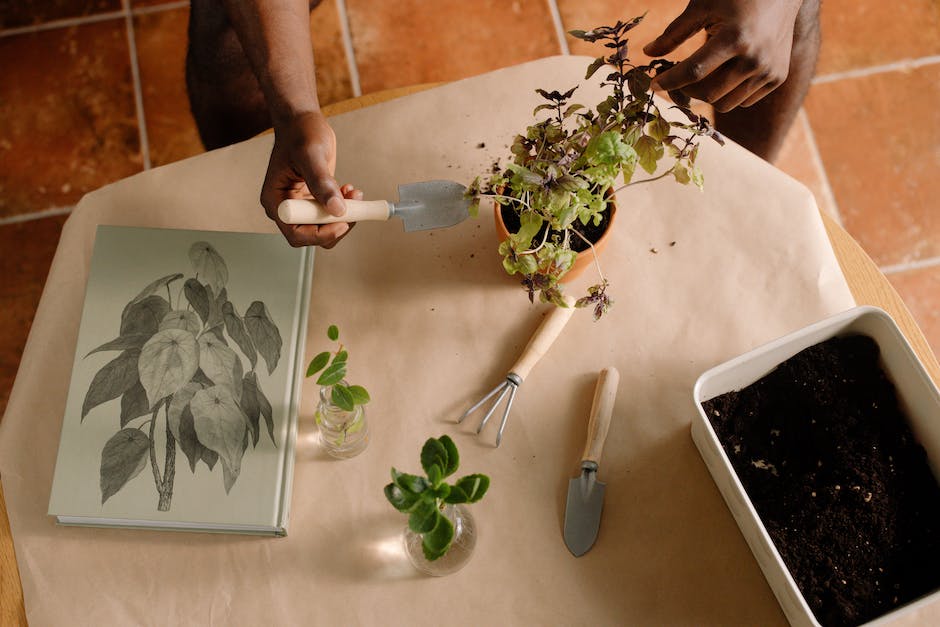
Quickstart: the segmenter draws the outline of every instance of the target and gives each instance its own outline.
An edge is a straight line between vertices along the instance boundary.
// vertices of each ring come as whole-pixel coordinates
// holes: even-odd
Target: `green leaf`
[[[101,501],[102,505],[125,485],[130,480],[140,473],[147,465],[150,440],[148,436],[140,430],[135,428],[127,428],[119,431],[107,441],[102,451],[100,469],[100,479]]]
[[[596,135],[589,143],[585,150],[585,155],[592,164],[599,165],[611,165],[616,166],[635,157],[635,152],[632,147],[624,142],[619,132],[612,130]]]
[[[347,387],[339,383],[337,383],[332,386],[331,395],[331,402],[338,407],[346,411],[353,411],[354,407],[353,399]]]
[[[145,287],[131,302],[131,304],[139,303],[152,294],[184,276],[182,273],[176,273],[157,279]]]
[[[441,467],[437,465],[433,465],[428,469],[427,474],[429,483],[436,489],[440,484],[443,474]]]
[[[457,504],[469,502],[469,497],[459,485],[450,486],[450,491],[444,501],[449,504]]]
[[[168,312],[160,322],[158,330],[161,331],[168,329],[179,329],[188,331],[194,334],[198,334],[202,326],[196,313],[190,311],[180,310],[175,310]]]
[[[193,268],[201,282],[212,287],[214,293],[218,294],[225,286],[228,280],[228,272],[226,264],[221,256],[212,245],[204,241],[195,242],[190,248],[189,255]]]
[[[126,426],[128,422],[136,418],[150,413],[149,405],[145,391],[138,380],[129,390],[125,391],[121,398],[121,406],[120,423],[122,428]]]
[[[690,172],[684,163],[678,162],[672,167],[672,173],[676,181],[681,184],[688,184],[691,180]]]
[[[193,334],[179,329],[167,329],[156,334],[145,344],[141,351],[138,366],[140,381],[146,391],[151,408],[164,398],[173,394],[191,380],[199,365],[199,347]]]
[[[671,129],[668,121],[660,117],[658,117],[647,125],[647,133],[654,139],[660,142],[664,142],[669,135]]]
[[[459,455],[457,447],[451,438],[447,435],[442,435],[439,439],[440,442],[444,447],[447,453],[447,463],[443,470],[444,470],[444,477],[450,476],[452,474],[459,468]]]
[[[243,444],[247,428],[247,418],[236,403],[229,388],[222,386],[214,386],[195,393],[189,407],[193,415],[195,432],[200,443],[219,454],[231,473],[237,478],[240,471],[241,462],[244,451]],[[227,485],[226,491],[230,490],[231,485]]]
[[[433,438],[429,438],[423,445],[420,455],[421,465],[430,480],[431,470],[436,467],[439,474],[443,476],[444,469],[448,467],[448,455],[447,450],[443,444],[437,439]],[[432,484],[436,485],[440,481],[440,476],[437,481],[431,480]]]
[[[339,335],[339,331],[337,325],[330,325],[327,331],[327,335],[330,340],[334,341],[338,340]]]
[[[271,318],[265,305],[260,301],[254,301],[249,307],[245,315],[245,323],[249,334],[257,350],[262,356],[267,364],[268,374],[271,374],[276,367],[280,356],[281,347],[283,343],[278,329]]]
[[[190,278],[184,284],[184,293],[189,303],[197,313],[204,323],[208,322],[209,316],[209,298],[205,287],[195,279]]]
[[[362,405],[367,403],[371,400],[369,395],[365,388],[359,385],[352,385],[347,388],[352,396],[353,401],[355,405]]]
[[[441,483],[433,489],[433,493],[435,498],[439,499],[444,500],[449,496],[451,490],[451,486],[446,483]]]
[[[420,502],[422,502],[420,495],[404,491],[393,483],[385,485],[384,492],[387,499],[398,511],[405,513],[410,513],[413,508]]]
[[[344,362],[348,361],[348,351],[342,350],[337,353],[333,359],[332,363],[334,364],[340,362]]]
[[[141,335],[151,336],[158,331],[160,322],[170,309],[169,303],[164,298],[155,295],[151,295],[138,302],[133,302],[127,305],[122,313],[120,331],[119,335],[123,337],[135,335]]]
[[[405,473],[401,473],[392,467],[391,474],[393,483],[405,491],[417,494],[423,493],[429,486],[427,480],[423,477]]]
[[[138,349],[125,351],[101,368],[95,375],[86,394],[83,404],[81,417],[82,421],[90,410],[108,401],[118,398],[138,383],[137,368],[138,359],[141,353]]]
[[[247,358],[251,365],[251,369],[255,369],[257,362],[257,353],[243,321],[230,302],[226,300],[221,306],[221,310],[225,328],[228,334]]]
[[[656,171],[658,162],[664,153],[663,145],[651,137],[644,135],[638,139],[635,148],[639,158],[639,162],[642,168],[650,174],[652,174]]]
[[[323,386],[331,386],[341,381],[346,375],[346,362],[340,362],[331,365],[323,371],[316,381],[317,384]]]
[[[329,361],[330,357],[330,352],[325,351],[316,355],[311,361],[306,372],[306,377],[310,377],[324,368]]]
[[[208,378],[216,385],[222,385],[230,388],[236,401],[241,399],[243,379],[243,368],[240,358],[233,350],[218,340],[213,334],[203,334],[198,338],[199,352],[199,367]]]
[[[422,545],[424,555],[430,561],[436,560],[444,555],[449,549],[454,536],[454,530],[453,525],[448,519],[435,509],[437,515],[434,528],[424,534]]]
[[[466,494],[468,503],[474,503],[482,499],[489,487],[490,481],[488,476],[481,474],[472,474],[461,478],[457,481],[456,486]]]
[[[603,57],[599,57],[594,60],[588,67],[587,71],[585,75],[585,80],[589,79],[595,74],[597,70],[604,66],[606,63],[606,59]]]
[[[409,517],[409,528],[416,533],[427,533],[432,531],[438,523],[438,519],[442,517],[433,500],[423,500],[413,508]]]

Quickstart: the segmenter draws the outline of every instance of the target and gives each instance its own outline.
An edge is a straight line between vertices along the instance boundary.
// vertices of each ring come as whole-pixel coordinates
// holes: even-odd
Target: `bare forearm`
[[[309,6],[307,0],[225,0],[225,5],[240,42],[263,91],[275,126],[280,122],[319,109],[309,26]]]

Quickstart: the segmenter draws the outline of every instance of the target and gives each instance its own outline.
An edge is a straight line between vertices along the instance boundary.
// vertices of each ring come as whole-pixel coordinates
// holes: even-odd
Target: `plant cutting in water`
[[[449,436],[443,435],[439,438],[429,438],[424,444],[420,456],[421,464],[426,476],[401,473],[393,467],[391,471],[392,482],[385,486],[384,491],[387,499],[398,511],[409,514],[409,529],[422,535],[422,547],[425,557],[432,561],[444,556],[450,548],[454,535],[454,526],[442,512],[446,504],[474,503],[482,499],[488,489],[490,481],[488,476],[481,474],[473,474],[462,477],[452,484],[443,481],[459,468],[459,455],[455,444]]]
[[[348,353],[343,344],[339,343],[336,352],[324,351],[316,355],[311,361],[306,372],[306,377],[311,377],[322,370],[316,381],[318,385],[330,388],[330,401],[333,405],[346,412],[354,412],[356,406],[365,404],[370,401],[370,397],[366,389],[360,385],[349,385],[345,381],[347,371]],[[327,336],[331,341],[338,342],[339,332],[337,325],[330,325],[327,330]],[[341,436],[344,439],[355,420],[354,414],[348,422],[340,426]],[[322,419],[318,412],[317,419],[319,425]],[[355,424],[363,425],[361,421]]]
[[[572,36],[586,41],[602,43],[610,53],[597,58],[588,66],[585,81],[606,65],[609,72],[601,83],[610,94],[593,109],[570,101],[577,87],[564,91],[535,90],[546,101],[535,108],[532,116],[545,115],[514,138],[511,147],[511,161],[503,167],[496,163],[488,174],[479,177],[468,187],[467,196],[472,200],[471,213],[477,212],[482,198],[492,199],[501,211],[510,236],[498,246],[507,274],[519,274],[531,302],[537,294],[541,301],[566,307],[559,281],[571,268],[578,252],[591,249],[600,281],[575,303],[578,307],[593,307],[595,320],[604,314],[612,303],[607,293],[608,282],[601,269],[593,246],[608,227],[609,201],[615,193],[628,186],[655,181],[671,175],[678,183],[703,185],[702,174],[696,165],[698,136],[710,136],[723,143],[706,119],[690,111],[689,98],[678,92],[670,92],[675,107],[683,113],[689,122],[665,119],[649,88],[655,76],[673,66],[673,62],[657,58],[642,66],[629,63],[627,33],[641,22],[644,16],[587,31],[571,31]],[[651,176],[641,180],[632,180],[637,165]],[[656,175],[663,157],[673,160],[667,169]],[[622,185],[615,187],[621,175]]]

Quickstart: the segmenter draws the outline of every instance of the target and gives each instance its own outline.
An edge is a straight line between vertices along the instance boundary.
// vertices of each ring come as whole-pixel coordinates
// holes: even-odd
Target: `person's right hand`
[[[285,199],[315,199],[325,207],[327,212],[335,216],[342,216],[346,210],[343,196],[352,198],[356,190],[348,185],[342,190],[333,175],[336,159],[336,141],[335,134],[320,111],[314,111],[295,116],[275,123],[275,140],[261,192],[261,202],[268,216],[274,220],[290,245],[295,247],[315,245],[330,249],[349,232],[352,225],[344,222],[321,225],[289,225],[280,221],[277,215],[278,206]]]

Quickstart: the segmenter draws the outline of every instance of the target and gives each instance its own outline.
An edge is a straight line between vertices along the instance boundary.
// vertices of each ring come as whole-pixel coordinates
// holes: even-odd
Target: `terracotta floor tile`
[[[0,274],[3,278],[0,288],[0,416],[4,411],[28,333],[59,238],[65,216],[53,217],[0,226]]]
[[[565,32],[576,29],[585,30],[604,25],[613,25],[617,20],[626,21],[646,13],[643,22],[632,30],[629,38],[631,43],[630,58],[635,63],[647,62],[650,58],[642,53],[642,48],[661,34],[665,29],[684,9],[688,3],[684,0],[627,0],[615,2],[608,0],[558,0],[559,10]],[[582,41],[566,34],[571,53],[598,57],[606,52],[600,45]],[[704,34],[699,33],[665,58],[677,61],[683,59],[700,46],[704,41]]]
[[[914,317],[918,325],[924,333],[935,355],[940,355],[940,265],[935,265],[930,267],[889,274],[888,278],[902,298]]]
[[[547,2],[543,0],[516,0],[509,2],[494,0],[465,1],[461,0],[407,0],[377,3],[370,0],[346,0],[353,42],[363,93],[412,84],[454,80],[535,59],[561,53]]]
[[[187,44],[188,9],[177,9],[139,15],[134,18],[135,35],[151,164],[159,166],[203,152],[203,147],[190,111],[185,82],[185,63]]]
[[[940,3],[935,0],[905,0],[901,2],[885,2],[881,0],[826,0],[822,3],[821,20],[823,42],[817,72],[820,75],[883,64],[900,60],[940,54]]]
[[[101,13],[121,10],[121,0],[0,0],[0,29],[11,28],[38,24],[60,19],[81,17]]]
[[[940,99],[940,63],[905,72],[880,73],[862,78],[848,79],[813,86],[806,102],[806,110],[845,227],[879,265],[889,265],[940,256],[940,147],[940,111],[936,104]]]
[[[341,23],[336,0],[324,0],[311,14],[310,21],[316,70],[318,95],[321,106],[326,105],[352,97],[353,93],[348,61],[343,43]]]
[[[810,140],[809,129],[805,119],[805,113],[801,112],[791,128],[775,164],[778,168],[806,185],[813,193],[820,209],[833,217],[838,217],[838,212],[826,190],[824,174],[815,157],[813,148]]]
[[[141,160],[126,33],[125,20],[119,19],[64,29],[0,38],[0,65],[3,69],[3,78],[0,82],[0,217],[74,203],[86,192],[141,170]]]

